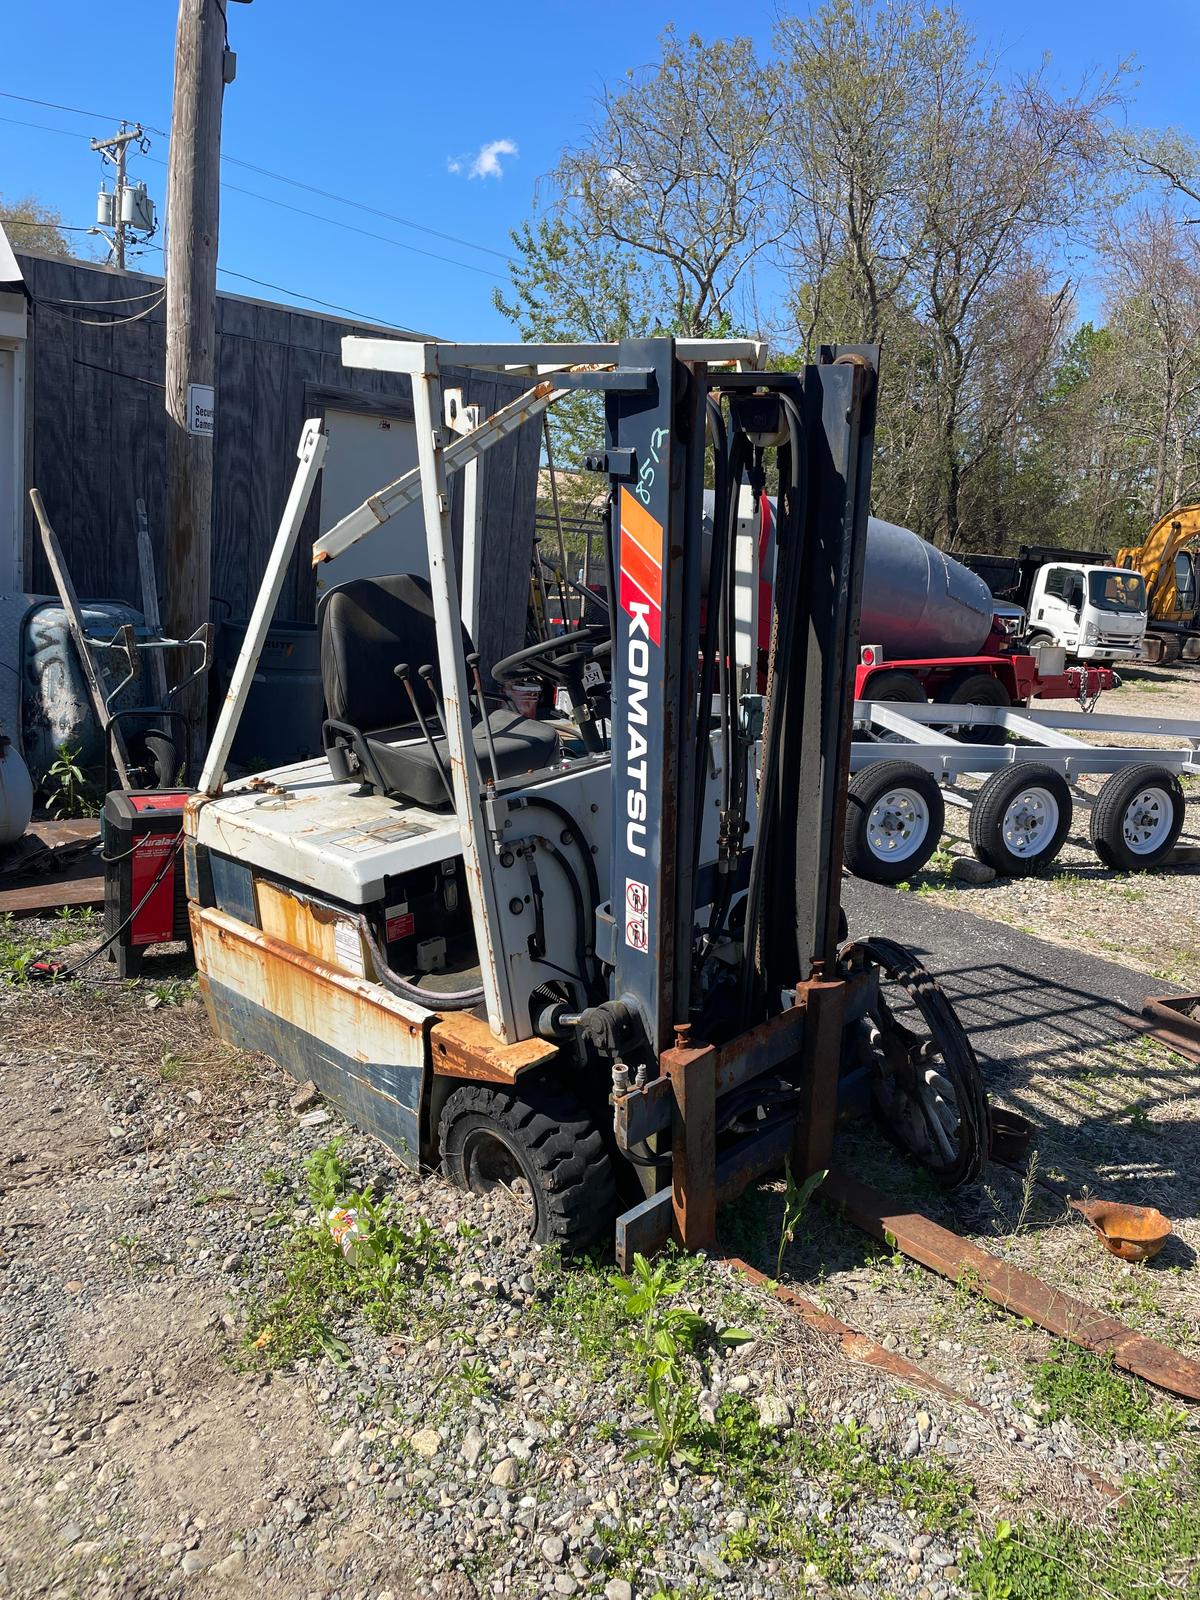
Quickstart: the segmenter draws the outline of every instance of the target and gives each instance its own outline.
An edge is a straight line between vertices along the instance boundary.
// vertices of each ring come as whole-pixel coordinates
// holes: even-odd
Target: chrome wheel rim
[[[1161,847],[1169,836],[1174,820],[1174,812],[1170,796],[1163,789],[1151,786],[1141,791],[1131,800],[1124,813],[1122,824],[1123,839],[1130,852],[1136,855],[1151,855]]]
[[[1001,828],[1003,842],[1013,856],[1027,860],[1044,852],[1051,844],[1060,820],[1060,810],[1058,802],[1050,791],[1038,786],[1032,786],[1016,795],[1005,810]]]
[[[914,790],[902,787],[887,791],[872,807],[867,820],[867,839],[870,850],[878,860],[901,861],[911,858],[921,847],[927,838],[930,822],[929,809],[923,797]]]

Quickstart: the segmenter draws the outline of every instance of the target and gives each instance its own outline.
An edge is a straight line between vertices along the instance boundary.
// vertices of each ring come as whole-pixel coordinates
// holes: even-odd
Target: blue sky
[[[220,254],[224,287],[272,298],[288,297],[245,281],[255,278],[380,319],[458,339],[504,338],[512,331],[490,305],[511,228],[527,214],[539,179],[564,143],[580,136],[598,85],[654,58],[656,35],[668,23],[712,37],[735,26],[766,44],[777,5],[748,0],[734,7],[703,0],[670,8],[631,0],[585,5],[576,0],[516,0],[504,7],[464,0],[443,7],[365,0],[334,7],[316,0],[228,0],[230,40],[238,55],[238,77],[225,94],[223,151],[229,155],[436,230],[453,241],[292,188],[231,162],[224,165]],[[53,0],[50,5],[6,7],[0,90],[82,109],[88,116],[0,97],[0,125],[0,196],[34,193],[80,225],[91,221],[100,173],[88,139],[113,131],[115,114],[164,129],[169,125],[175,4],[157,0],[118,12],[79,0]],[[1049,51],[1055,76],[1070,84],[1084,71],[1133,54],[1139,64],[1130,120],[1150,125],[1174,122],[1200,137],[1195,80],[1200,15],[1192,0],[1158,0],[1139,8],[1117,0],[964,0],[961,9],[1015,71],[1033,66]],[[164,197],[166,140],[155,137],[150,156],[131,165],[161,206]],[[302,216],[269,201],[302,208],[409,248]],[[156,271],[162,257],[152,250],[142,259]],[[483,151],[486,173],[468,176]]]

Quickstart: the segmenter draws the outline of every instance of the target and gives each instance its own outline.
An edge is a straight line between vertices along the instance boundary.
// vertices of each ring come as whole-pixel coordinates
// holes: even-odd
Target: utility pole
[[[127,181],[127,154],[129,145],[136,143],[144,155],[150,144],[140,123],[130,127],[123,121],[118,133],[110,137],[91,140],[91,149],[116,167],[116,191],[110,195],[102,184],[97,203],[97,227],[91,231],[103,234],[106,227],[111,230],[110,244],[112,264],[123,271],[126,264],[126,235],[141,234],[145,240],[154,234],[157,225],[153,204],[146,193],[144,183],[130,187]]]
[[[227,52],[224,10],[220,0],[179,0],[167,198],[166,321],[167,501],[164,622],[169,637],[183,638],[209,619],[216,349],[216,281],[219,208],[219,158],[223,88],[232,78],[233,55]],[[203,680],[185,692],[180,708],[188,719],[190,758],[196,763],[205,737]]]

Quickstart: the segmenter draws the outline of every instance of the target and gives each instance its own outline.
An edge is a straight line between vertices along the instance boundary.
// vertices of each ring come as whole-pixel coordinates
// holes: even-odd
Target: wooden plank
[[[11,887],[0,887],[0,915],[18,918],[40,916],[65,908],[80,908],[103,909],[105,894],[103,877],[93,875],[74,879],[44,877],[35,882]]]
[[[855,1225],[957,1283],[973,1289],[1014,1315],[1028,1317],[1040,1326],[1085,1349],[1111,1357],[1116,1365],[1184,1398],[1200,1401],[1200,1363],[1147,1337],[984,1250],[920,1213],[907,1209],[849,1175],[832,1171],[817,1192],[820,1199],[840,1209]]]
[[[76,646],[95,713],[106,741],[109,737],[109,718],[103,690],[86,638],[79,602],[54,531],[47,517],[40,493],[36,488],[30,490],[30,497],[41,532],[45,552],[59,596],[67,615],[69,627]],[[128,764],[128,753],[120,724],[115,724],[111,731],[113,759],[122,787],[131,789]]]

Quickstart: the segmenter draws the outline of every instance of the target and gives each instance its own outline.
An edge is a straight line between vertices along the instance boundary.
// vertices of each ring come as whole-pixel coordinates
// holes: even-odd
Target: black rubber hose
[[[576,923],[576,958],[579,969],[579,978],[589,1002],[597,997],[594,977],[589,976],[589,958],[587,932],[587,923],[582,890],[567,858],[553,842],[543,836],[536,835],[532,842],[541,846],[556,863],[566,879],[574,906]]]
[[[376,970],[376,976],[383,986],[398,997],[431,1010],[470,1010],[483,1001],[485,992],[482,986],[468,990],[450,991],[437,991],[425,989],[402,978],[390,968],[367,918],[358,912],[355,917],[359,931],[366,943]]]
[[[750,447],[745,435],[738,433],[731,448],[728,475],[726,525],[722,554],[722,583],[715,585],[710,571],[710,617],[717,629],[718,651],[722,656],[721,715],[723,751],[722,812],[725,819],[734,808],[734,749],[736,738],[731,691],[731,656],[733,645],[732,632],[726,626],[726,615],[732,616],[730,606],[735,555],[737,510],[741,484],[748,463]],[[710,909],[707,942],[710,946],[728,917],[736,874],[733,870],[717,875],[717,894]],[[702,741],[698,754],[707,769],[708,757],[707,741]],[[714,548],[713,565],[717,561]]]
[[[771,675],[768,684],[762,760],[758,788],[758,815],[747,896],[741,980],[741,1021],[748,1022],[756,974],[756,963],[761,927],[763,886],[775,815],[775,785],[793,649],[794,594],[799,582],[806,519],[808,483],[803,421],[789,397],[781,396],[789,434],[788,474],[786,484],[781,477],[779,503],[786,513],[777,523],[777,554],[772,593],[772,634]]]

